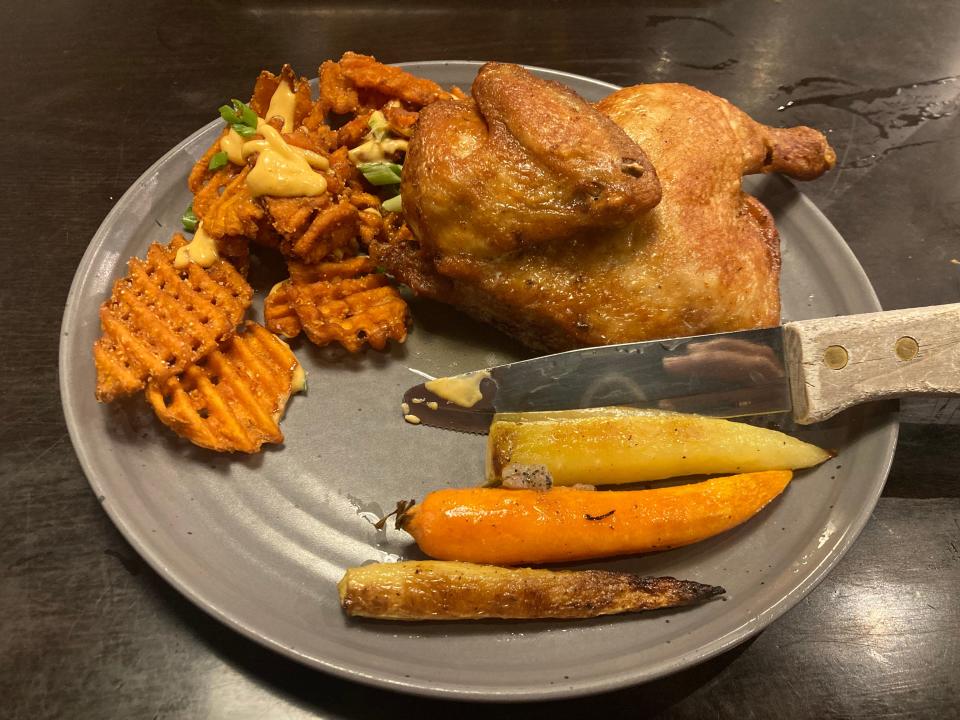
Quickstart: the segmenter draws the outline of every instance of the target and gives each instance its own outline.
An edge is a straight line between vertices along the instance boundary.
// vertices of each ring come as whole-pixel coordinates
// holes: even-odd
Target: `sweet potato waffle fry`
[[[134,393],[143,388],[148,379],[163,380],[177,373],[216,348],[218,342],[232,335],[251,301],[252,289],[229,262],[217,261],[207,269],[193,263],[180,270],[173,267],[177,251],[186,242],[181,235],[176,235],[167,246],[152,244],[144,261],[134,257],[129,263],[129,273],[114,284],[111,296],[101,307],[100,314],[103,336],[94,344],[94,357],[97,370],[97,398],[105,402]]]
[[[302,332],[302,326],[294,305],[295,291],[289,279],[278,283],[271,289],[264,302],[264,313],[265,325],[270,331],[289,339],[297,337]]]
[[[383,110],[385,118],[391,130],[398,135],[408,138],[412,136],[414,126],[418,117],[418,113],[404,108],[398,103],[388,103]]]
[[[405,302],[383,275],[374,274],[347,280],[324,281],[297,289],[295,306],[305,332],[312,342],[318,345],[325,345],[335,341],[351,352],[359,351],[365,344],[382,351],[390,339],[400,342],[405,341],[409,322],[409,312]]]
[[[196,196],[206,189],[202,196],[204,200],[201,211],[210,205],[219,195],[234,176],[240,172],[240,168],[234,165],[228,164],[216,170],[210,168],[210,164],[216,154],[220,152],[220,139],[218,139],[195,164],[188,177],[188,189]],[[194,198],[194,210],[197,211],[198,197]],[[221,136],[226,135],[225,130]]]
[[[258,77],[251,97],[250,106],[258,116],[271,120],[267,115],[270,107],[271,101],[281,82],[286,82],[294,91],[295,95],[292,122],[294,127],[298,127],[311,112],[314,104],[312,98],[308,79],[304,77],[298,77],[289,64],[285,64],[281,69],[280,75],[276,75],[266,70],[261,71]]]
[[[218,255],[232,264],[243,277],[247,277],[250,264],[250,246],[247,238],[240,236],[225,236],[215,239]]]
[[[362,194],[354,194],[351,198],[351,202],[356,206],[360,206],[359,219],[359,230],[360,244],[365,250],[380,237],[384,231],[384,218],[376,207],[379,203],[373,196],[373,203],[365,207],[366,199]]]
[[[334,61],[324,61],[319,69],[320,112],[324,115],[328,113],[345,114],[355,112],[360,108],[359,96],[356,87],[344,77],[341,65]]]
[[[409,311],[403,299],[384,275],[375,272],[373,261],[368,256],[358,256],[341,262],[313,264],[289,263],[291,278],[274,287],[264,304],[267,328],[290,337],[298,334],[301,328],[312,342],[321,346],[337,342],[351,352],[356,352],[366,344],[378,350],[384,349],[390,339],[401,343],[405,340],[409,323]]]
[[[242,331],[222,343],[220,347],[179,374],[164,381],[151,383],[147,389],[147,398],[160,420],[181,436],[202,447],[221,452],[258,452],[264,443],[282,443],[283,435],[278,424],[292,391],[297,391],[297,377],[302,371],[295,356],[286,344],[260,325],[249,321]]]
[[[369,120],[373,111],[368,111],[357,115],[351,120],[339,127],[336,131],[336,142],[338,147],[344,148],[344,159],[346,159],[346,149],[351,148],[361,143],[364,137],[370,130]]]
[[[345,199],[335,204],[330,204],[327,198],[325,203],[322,198],[267,198],[266,203],[274,225],[282,237],[281,250],[285,255],[307,262],[319,262],[338,252],[342,255],[346,251],[350,254],[356,254],[356,239],[360,233],[359,213],[356,207]]]
[[[246,182],[250,169],[248,165],[236,176],[231,177],[221,191],[219,186],[214,186],[215,177],[196,197],[201,202],[194,202],[194,212],[204,224],[205,231],[215,239],[227,235],[255,238],[258,234],[260,222],[264,217],[265,213],[261,204],[252,197]],[[209,187],[214,187],[217,196],[208,204],[207,200]]]
[[[433,81],[417,77],[399,68],[383,65],[370,56],[346,51],[339,62],[340,69],[343,79],[361,91],[374,92],[387,99],[398,99],[415,108],[420,108],[442,98],[451,97],[442,87]]]

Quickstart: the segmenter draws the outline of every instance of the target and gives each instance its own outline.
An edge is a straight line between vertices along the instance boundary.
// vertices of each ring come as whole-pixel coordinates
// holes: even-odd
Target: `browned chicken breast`
[[[529,82],[530,74],[514,66],[493,65],[483,68],[473,89],[476,106],[439,102],[424,110],[405,164],[402,191],[404,208],[415,237],[399,233],[371,248],[378,261],[416,292],[452,304],[505,330],[533,348],[553,351],[582,346],[761,327],[779,323],[779,240],[771,215],[757,200],[741,192],[742,174],[779,171],[800,180],[818,177],[835,163],[835,155],[821,134],[809,128],[777,129],[758,124],[724,99],[682,84],[639,85],[613,93],[596,106],[638,144],[656,169],[662,194],[661,203],[644,212],[644,202],[621,200],[626,181],[614,182],[625,157],[637,156],[595,128],[587,135],[593,158],[587,163],[560,151],[547,163],[553,139],[568,120],[560,111],[570,93],[551,84]],[[519,107],[520,114],[541,119],[510,135],[527,159],[513,168],[496,170],[511,157],[491,141],[496,123]],[[590,175],[603,191],[596,202],[559,202],[562,211],[551,217],[543,193],[558,198],[577,197],[575,188],[590,187]],[[542,234],[522,232],[511,241],[501,231],[538,224],[546,216],[555,220]],[[459,162],[462,169],[438,172],[432,167]],[[641,156],[638,181],[652,177]],[[559,149],[576,144],[565,131]],[[580,208],[601,207],[589,220]],[[495,92],[477,98],[478,89],[496,87]],[[499,76],[495,84],[484,79],[491,74]],[[542,183],[541,191],[528,191],[536,183]],[[512,184],[511,176],[530,181]]]

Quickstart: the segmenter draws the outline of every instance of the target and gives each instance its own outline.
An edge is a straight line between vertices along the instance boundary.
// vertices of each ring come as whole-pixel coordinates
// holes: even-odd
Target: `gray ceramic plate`
[[[495,700],[545,698],[598,692],[663,676],[717,654],[752,636],[799,601],[839,560],[868,520],[887,474],[896,441],[896,419],[885,407],[864,407],[800,435],[840,451],[836,461],[799,476],[781,497],[750,522],[715,539],[679,550],[592,565],[655,575],[672,575],[727,587],[726,599],[688,610],[567,623],[402,624],[349,621],[339,610],[335,586],[346,567],[374,561],[420,557],[404,532],[374,530],[372,521],[399,498],[421,497],[432,488],[477,484],[481,479],[484,438],[413,426],[402,422],[398,408],[402,390],[421,379],[415,370],[442,376],[515,359],[524,351],[493,331],[441,306],[414,303],[415,328],[405,346],[352,357],[302,344],[293,346],[309,372],[310,394],[292,400],[283,426],[287,445],[250,458],[219,456],[179,440],[152,418],[141,399],[106,407],[95,402],[91,346],[99,333],[97,309],[130,256],[142,255],[150,242],[168,240],[190,198],[184,182],[190,167],[220,131],[215,121],[176,146],[149,169],[118,202],[95,235],[78,268],[64,314],[60,362],[62,402],[75,449],[97,497],[128,540],[157,571],[203,609],[253,639],[314,667],[357,680],[415,693]],[[783,241],[783,303],[788,320],[879,310],[877,298],[854,256],[824,216],[789,183],[771,178],[749,180],[748,185],[774,213]],[[469,87],[478,63],[409,63],[408,69],[443,83]],[[539,73],[566,83],[592,101],[614,88],[590,79],[544,70]],[[254,274],[262,290],[273,279],[263,266]]]

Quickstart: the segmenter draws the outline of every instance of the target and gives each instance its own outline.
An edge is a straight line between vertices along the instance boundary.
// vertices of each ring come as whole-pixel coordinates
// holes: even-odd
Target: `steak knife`
[[[960,303],[794,322],[771,328],[583,348],[507,364],[413,386],[403,395],[404,413],[409,422],[466,432],[486,433],[495,413],[570,409],[622,405],[728,417],[790,412],[798,424],[818,423],[853,405],[875,400],[915,395],[960,396]]]

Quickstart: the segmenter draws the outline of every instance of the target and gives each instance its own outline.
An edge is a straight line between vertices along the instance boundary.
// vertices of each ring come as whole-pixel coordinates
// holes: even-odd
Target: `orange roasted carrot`
[[[793,475],[791,471],[768,471],[721,477],[697,483],[656,489],[629,491],[598,491],[557,488],[545,491],[480,488],[438,490],[426,496],[423,502],[403,511],[397,525],[408,531],[427,555],[437,559],[508,565],[560,562],[662,550],[686,545],[714,536],[749,519],[783,491]]]

